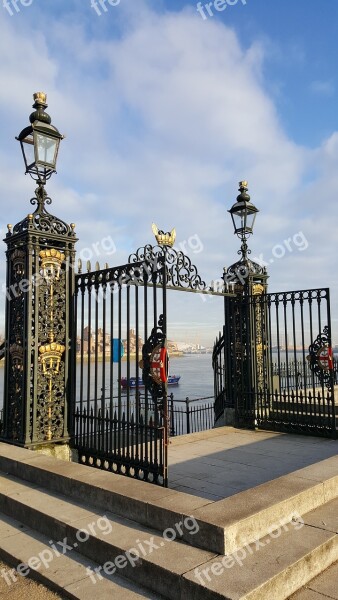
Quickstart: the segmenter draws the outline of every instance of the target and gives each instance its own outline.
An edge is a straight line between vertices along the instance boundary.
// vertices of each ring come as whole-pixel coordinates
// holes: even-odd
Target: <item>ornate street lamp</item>
[[[248,251],[247,240],[250,235],[253,234],[253,230],[256,216],[259,211],[250,201],[250,196],[248,193],[248,185],[247,181],[241,181],[239,184],[239,189],[240,193],[237,197],[236,202],[228,212],[231,214],[234,228],[234,233],[242,240],[241,251],[243,259],[247,258]]]
[[[46,182],[56,170],[56,166],[60,142],[64,137],[51,123],[51,117],[44,111],[48,106],[46,102],[47,98],[46,94],[42,92],[38,92],[33,95],[34,101],[33,105],[34,111],[29,118],[31,125],[22,130],[17,139],[20,143],[26,168],[26,175],[28,172],[34,180],[42,184]]]
[[[247,240],[253,233],[256,216],[259,211],[250,200],[247,181],[240,181],[239,186],[239,194],[235,202],[229,211],[232,219],[235,234],[241,241],[241,247],[238,251],[240,259],[224,270],[223,276],[225,284],[231,286],[236,298],[225,298],[224,348],[226,348],[225,363],[231,375],[226,380],[226,387],[227,409],[229,416],[236,427],[244,427],[255,428],[256,422],[255,404],[253,390],[259,389],[263,395],[267,391],[266,382],[272,382],[269,363],[268,330],[269,325],[264,295],[267,290],[267,283],[268,275],[265,267],[249,258],[251,251],[248,247]]]
[[[51,123],[51,117],[44,111],[47,107],[46,94],[39,92],[34,95],[34,111],[30,116],[30,125],[24,129],[17,138],[20,143],[27,173],[37,182],[35,195],[29,202],[37,208],[13,227],[9,225],[5,241],[7,245],[6,343],[5,352],[4,423],[1,437],[11,443],[31,448],[42,445],[67,443],[70,437],[72,413],[71,404],[73,397],[74,323],[73,304],[75,281],[74,269],[76,236],[74,224],[69,224],[49,212],[46,207],[52,203],[45,189],[46,182],[56,170],[57,156],[62,135]]]

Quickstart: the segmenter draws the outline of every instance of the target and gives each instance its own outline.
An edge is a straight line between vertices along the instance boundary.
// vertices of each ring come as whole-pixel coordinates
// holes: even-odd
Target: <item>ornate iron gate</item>
[[[81,463],[161,485],[167,486],[167,391],[165,382],[159,385],[154,382],[151,390],[148,382],[144,380],[142,366],[148,352],[144,349],[147,345],[153,349],[152,344],[155,340],[164,347],[166,338],[166,281],[163,256],[159,256],[152,262],[143,256],[142,260],[131,256],[130,263],[119,267],[92,270],[88,263],[88,273],[79,272],[76,276],[76,317],[78,328],[77,351],[74,357],[77,361],[76,404],[74,419],[74,445],[78,450]]]
[[[74,383],[76,403],[73,415],[73,427],[72,438],[81,463],[165,486],[168,482],[168,405],[166,375],[167,289],[222,296],[230,294],[225,290],[213,291],[202,280],[188,256],[172,247],[175,238],[174,231],[167,235],[156,229],[157,246],[148,245],[131,255],[127,264],[119,267],[100,269],[98,263],[94,272],[87,263],[87,272],[83,274],[81,262],[76,277],[75,320],[77,324],[77,347],[73,357],[74,371],[77,375]]]
[[[336,435],[336,411],[334,395],[334,369],[332,351],[330,300],[329,288],[277,293],[251,293],[235,299],[226,299],[226,322],[224,333],[215,346],[214,363],[218,361],[224,382],[219,388],[219,402],[234,409],[236,425],[240,427],[256,427],[273,430],[304,433],[331,437]]]

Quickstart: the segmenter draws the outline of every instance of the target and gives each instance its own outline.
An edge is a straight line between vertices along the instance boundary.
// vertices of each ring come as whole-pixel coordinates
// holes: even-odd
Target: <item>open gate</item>
[[[78,450],[80,463],[164,486],[168,485],[168,399],[167,390],[168,358],[166,350],[167,330],[167,291],[172,290],[216,295],[221,297],[231,295],[224,290],[214,291],[203,281],[188,256],[172,247],[174,240],[174,231],[167,235],[160,231],[156,236],[159,246],[147,245],[130,256],[127,264],[119,267],[100,269],[98,263],[94,272],[87,263],[87,272],[82,272],[82,263],[76,276],[75,319],[77,326],[77,347],[74,353],[74,372],[76,376],[74,395],[76,401],[73,413],[73,446]]]
[[[331,437],[336,437],[336,410],[334,392],[335,374],[331,332],[330,297],[329,288],[277,293],[252,293],[226,300],[226,322],[223,336],[217,341],[214,362],[219,361],[224,382],[220,389],[223,406],[233,409],[235,422],[238,427],[260,428],[288,432],[294,432]]]
[[[165,265],[160,255],[153,261],[141,254],[130,258],[129,263],[120,267],[91,271],[88,263],[88,273],[79,272],[76,276],[76,319],[78,331],[76,361],[76,403],[74,415],[74,446],[78,451],[81,463],[165,486],[167,485],[167,388],[165,380],[150,384],[150,357],[155,360],[154,351],[158,347],[165,349],[166,335],[166,288]]]

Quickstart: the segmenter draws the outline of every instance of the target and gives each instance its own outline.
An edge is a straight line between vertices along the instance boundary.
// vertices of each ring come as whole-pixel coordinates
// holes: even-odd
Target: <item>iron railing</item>
[[[170,437],[186,434],[194,433],[212,429],[215,423],[214,400],[213,396],[191,399],[188,397],[184,400],[175,400],[173,394],[170,394],[168,408],[170,433]]]
[[[215,413],[217,420],[228,406],[234,409],[235,423],[237,427],[253,428],[257,427],[274,430],[304,433],[335,438],[337,434],[337,417],[338,407],[335,403],[334,386],[338,384],[338,358],[332,358],[330,299],[329,288],[266,294],[248,294],[237,299],[226,299],[226,325],[216,341],[213,356],[213,364],[215,379]]]
[[[104,452],[117,452],[118,439],[124,448],[126,441],[125,437],[129,421],[131,426],[130,438],[136,439],[137,430],[141,427],[143,439],[153,442],[154,432],[154,407],[144,402],[144,395],[135,393],[134,401],[129,403],[125,400],[119,403],[117,396],[113,398],[116,402],[110,410],[110,398],[101,398],[100,408],[92,399],[89,409],[80,407],[78,402],[75,414],[75,435],[76,445],[81,447],[87,444],[92,447],[97,446]],[[190,399],[188,396],[185,400],[175,399],[173,392],[169,397],[168,410],[169,433],[170,437],[205,431],[213,428],[215,423],[214,402],[213,396]],[[130,417],[127,418],[128,408]]]
[[[289,432],[293,431],[312,435],[327,436],[329,431],[334,435],[334,426],[335,420],[338,415],[338,409],[335,405],[330,392],[324,393],[320,390],[315,391],[293,390],[288,393],[287,390],[281,392],[267,393],[260,390],[256,396],[256,423],[259,428],[273,430]]]
[[[309,363],[305,363],[300,360],[295,361],[285,362],[283,361],[279,365],[277,360],[272,363],[272,372],[273,376],[277,376],[279,379],[279,388],[283,390],[289,387],[292,390],[312,387],[314,375],[310,368]],[[333,370],[334,384],[338,386],[338,359],[333,357]]]

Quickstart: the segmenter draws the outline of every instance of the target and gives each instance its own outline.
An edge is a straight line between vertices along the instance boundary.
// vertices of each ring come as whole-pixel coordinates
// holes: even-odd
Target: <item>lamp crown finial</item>
[[[46,105],[47,101],[47,94],[43,92],[37,92],[33,94],[33,98],[35,103],[41,105]]]
[[[34,111],[29,117],[31,125],[37,120],[38,120],[49,125],[51,124],[51,117],[44,111],[48,107],[47,102],[47,94],[44,92],[37,92],[33,94],[34,103],[33,105]]]

